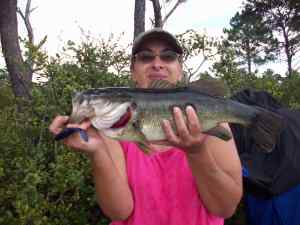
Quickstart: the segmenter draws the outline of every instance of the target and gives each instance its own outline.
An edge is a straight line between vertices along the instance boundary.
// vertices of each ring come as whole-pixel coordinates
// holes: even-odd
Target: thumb
[[[80,124],[80,128],[85,129],[83,130],[87,130],[92,124],[90,120],[89,119],[84,121]]]
[[[65,127],[72,128],[80,128],[84,130],[87,130],[92,124],[90,120],[85,120],[79,124],[69,124]]]

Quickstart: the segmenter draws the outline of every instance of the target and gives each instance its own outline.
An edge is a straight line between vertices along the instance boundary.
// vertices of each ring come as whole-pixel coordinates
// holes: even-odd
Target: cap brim
[[[143,33],[136,37],[136,38],[134,41],[132,49],[132,53],[133,55],[140,51],[146,41],[155,39],[156,40],[161,40],[167,42],[173,49],[175,51],[180,54],[184,53],[183,52],[181,47],[177,40],[173,35],[166,31],[161,29],[155,28],[154,29],[147,31]]]

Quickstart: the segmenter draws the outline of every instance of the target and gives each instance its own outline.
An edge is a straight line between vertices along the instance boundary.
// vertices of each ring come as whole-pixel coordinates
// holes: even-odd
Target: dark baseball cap
[[[145,41],[150,40],[154,39],[157,40],[162,40],[169,44],[173,49],[176,52],[180,54],[184,53],[183,52],[182,48],[179,43],[177,39],[170,33],[160,28],[154,28],[152,29],[141,33],[134,39],[132,49],[132,55],[133,55],[140,51]]]

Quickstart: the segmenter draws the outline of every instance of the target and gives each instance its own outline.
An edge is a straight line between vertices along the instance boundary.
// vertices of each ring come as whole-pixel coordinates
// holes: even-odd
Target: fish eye
[[[140,128],[139,121],[137,120],[132,123],[133,128],[138,129]]]
[[[132,109],[136,109],[137,108],[137,104],[134,102],[132,102],[131,107]]]

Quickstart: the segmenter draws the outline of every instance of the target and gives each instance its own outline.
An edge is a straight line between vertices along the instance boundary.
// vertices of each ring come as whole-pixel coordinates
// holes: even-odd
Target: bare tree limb
[[[23,20],[26,28],[27,30],[29,42],[32,44],[34,44],[34,36],[33,31],[30,20],[30,16],[31,12],[32,12],[37,8],[31,9],[31,0],[27,0],[25,12],[25,15],[20,8],[17,8],[17,12],[19,13]]]
[[[169,17],[173,14],[176,9],[180,4],[186,2],[183,0],[177,0],[176,4],[175,4],[171,10],[167,13],[162,22],[162,26],[165,24]]]
[[[163,26],[162,16],[161,11],[161,6],[159,0],[149,0],[151,1],[153,5],[154,15],[154,27],[162,28]]]
[[[17,12],[20,15],[24,22],[27,32],[29,44],[32,46],[34,45],[34,36],[33,29],[31,25],[30,18],[31,13],[36,9],[36,7],[32,9],[31,8],[31,0],[27,0],[25,11],[25,15],[19,7],[17,8]],[[28,66],[30,74],[31,72],[31,78],[33,75],[34,71],[33,66],[34,68],[34,64],[33,60],[32,55],[31,53],[26,61],[26,62]],[[30,52],[30,47],[29,50]]]

